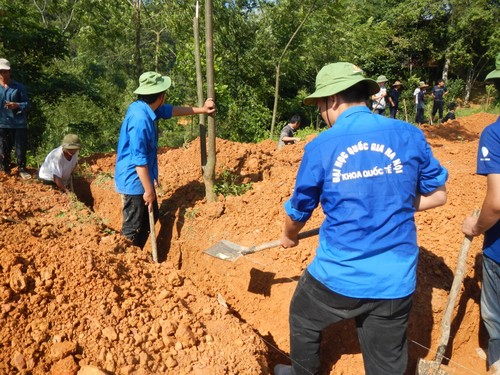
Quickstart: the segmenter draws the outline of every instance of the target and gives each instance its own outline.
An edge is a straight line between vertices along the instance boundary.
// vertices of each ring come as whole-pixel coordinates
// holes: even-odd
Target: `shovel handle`
[[[269,242],[268,242],[258,245],[250,247],[239,252],[243,255],[250,254],[264,250],[280,246],[282,241],[278,240],[274,240]],[[319,234],[319,228],[315,228],[307,231],[302,232],[298,234],[298,238],[299,240],[311,237]]]
[[[466,263],[468,251],[470,247],[473,237],[469,236],[465,236],[460,250],[453,282],[451,287],[445,312],[441,324],[442,335],[438,347],[435,360],[440,364],[443,358],[448,342],[450,334],[450,327],[452,314],[455,306],[455,301],[462,285]],[[479,210],[473,210],[472,216],[479,216]]]
[[[152,257],[154,262],[158,264],[158,258],[157,245],[155,227],[154,214],[153,210],[148,208],[149,212],[149,216],[150,234],[152,250]]]

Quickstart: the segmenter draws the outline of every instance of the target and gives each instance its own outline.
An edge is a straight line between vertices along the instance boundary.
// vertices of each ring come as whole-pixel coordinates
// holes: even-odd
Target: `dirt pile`
[[[222,239],[249,246],[279,238],[283,223],[283,203],[290,196],[305,141],[277,151],[275,143],[241,144],[217,140],[217,172],[232,171],[245,183],[252,183],[252,189],[238,197],[230,196],[209,204],[204,201],[204,186],[200,176],[198,140],[183,149],[162,149],[159,156],[160,180],[159,198],[161,218],[156,227],[161,264],[152,264],[149,244],[142,252],[132,247],[117,234],[121,224],[120,200],[113,187],[114,155],[96,155],[86,160],[85,178],[77,179],[75,186],[78,197],[86,206],[33,181],[21,182],[13,176],[0,178],[0,373],[76,374],[78,370],[122,374],[266,374],[277,363],[289,363],[288,306],[298,278],[313,256],[317,238],[304,239],[294,250],[271,249],[228,262],[208,256],[203,251]],[[421,250],[418,274],[418,286],[409,334],[410,373],[414,373],[417,357],[433,359],[440,333],[440,325],[463,236],[460,229],[463,218],[482,202],[485,179],[474,174],[478,136],[483,128],[497,118],[493,115],[479,114],[440,126],[423,127],[435,154],[450,172],[448,204],[442,208],[418,214],[416,219]],[[486,369],[480,348],[485,348],[485,334],[479,321],[480,269],[480,241],[474,241],[468,256],[465,283],[455,310],[448,351],[449,371],[455,374],[486,374]],[[352,322],[346,322],[326,330],[324,338],[324,374],[363,374],[361,354]],[[305,230],[321,225],[322,213],[317,209]]]

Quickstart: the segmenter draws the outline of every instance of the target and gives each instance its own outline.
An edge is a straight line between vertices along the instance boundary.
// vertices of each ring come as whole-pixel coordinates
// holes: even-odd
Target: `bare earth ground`
[[[217,140],[217,171],[231,170],[241,175],[242,182],[253,182],[252,189],[242,196],[222,198],[216,203],[206,203],[199,165],[199,144],[197,140],[183,149],[162,149],[159,158],[161,190],[159,196],[161,217],[156,226],[161,263],[152,264],[150,243],[141,251],[131,246],[118,235],[121,224],[120,200],[113,187],[114,155],[97,155],[82,162],[82,175],[74,185],[80,202],[31,180],[24,183],[13,176],[0,175],[0,374],[270,374],[275,363],[289,363],[288,312],[289,302],[298,278],[313,256],[318,237],[303,240],[295,249],[270,249],[229,262],[209,256],[202,252],[223,238],[248,247],[279,238],[284,220],[282,205],[290,195],[305,142],[277,151],[275,143],[241,144]],[[443,207],[416,215],[421,252],[418,273],[418,284],[409,331],[409,374],[414,374],[418,358],[434,359],[441,332],[440,326],[463,237],[460,230],[462,219],[483,201],[485,179],[474,174],[478,137],[483,128],[495,120],[495,115],[480,113],[444,125],[423,127],[434,153],[450,172],[448,204]],[[486,349],[487,336],[479,318],[481,238],[474,240],[468,255],[464,282],[456,303],[444,366],[452,374],[486,374],[486,365],[480,349]],[[364,370],[354,325],[349,321],[325,330],[323,349],[324,374],[362,374]],[[320,226],[323,214],[318,209],[305,230]]]

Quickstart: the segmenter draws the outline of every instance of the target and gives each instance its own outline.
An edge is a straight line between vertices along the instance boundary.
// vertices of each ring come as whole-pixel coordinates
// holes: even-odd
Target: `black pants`
[[[150,232],[149,221],[149,214],[147,205],[146,205],[142,195],[128,195],[122,194],[123,214],[122,235],[123,235],[133,241],[133,245],[140,247],[142,249],[146,243]],[[157,200],[153,201],[153,210],[155,221],[156,222],[159,216],[159,212]]]
[[[433,118],[438,111],[439,113],[439,118],[440,120],[443,116],[443,112],[444,102],[443,100],[434,100],[433,105],[432,112],[432,116]]]
[[[13,146],[15,149],[15,153],[18,169],[23,170],[26,168],[26,160],[27,140],[28,128],[19,128],[15,129],[9,128],[0,128],[0,162],[6,171],[10,171],[11,157],[11,153]]]
[[[417,106],[416,110],[416,114],[415,121],[417,124],[422,124],[424,120],[424,108],[418,108]]]
[[[397,110],[398,112],[398,107],[396,106],[394,107],[390,107],[390,117],[394,119],[396,118]]]
[[[357,326],[358,337],[361,347],[366,375],[403,375],[407,366],[407,335],[408,319],[412,304],[412,295],[399,299],[364,299],[350,298],[333,292],[315,279],[306,270],[301,277],[292,299],[290,309],[290,337],[292,368],[292,374],[297,375],[320,374],[320,347],[322,330],[332,324],[347,319],[354,318]]]

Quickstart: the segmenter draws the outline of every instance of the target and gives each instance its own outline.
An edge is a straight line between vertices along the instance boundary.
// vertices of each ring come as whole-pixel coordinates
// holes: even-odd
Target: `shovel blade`
[[[449,373],[444,370],[440,367],[440,362],[436,361],[432,361],[426,360],[420,358],[418,362],[416,373],[416,375],[449,375]]]
[[[212,246],[208,249],[204,251],[207,254],[223,260],[232,261],[234,262],[237,259],[242,256],[242,251],[247,249],[246,247],[236,244],[226,240],[221,240]]]

